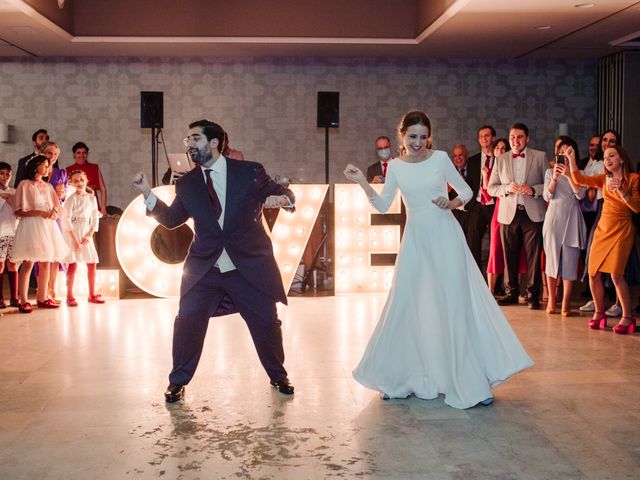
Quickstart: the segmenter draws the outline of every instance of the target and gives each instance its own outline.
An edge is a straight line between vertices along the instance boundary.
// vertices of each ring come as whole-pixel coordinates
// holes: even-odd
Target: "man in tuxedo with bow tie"
[[[191,159],[198,166],[178,179],[175,186],[176,196],[171,205],[167,205],[153,194],[143,173],[136,174],[134,185],[144,196],[148,214],[168,229],[176,228],[192,218],[194,225],[194,238],[185,261],[181,282],[179,310],[174,323],[173,348],[173,366],[165,396],[166,402],[176,402],[184,396],[184,387],[193,377],[201,355],[210,316],[238,311],[247,324],[261,363],[270,378],[270,384],[283,394],[292,395],[294,391],[283,365],[284,359],[281,325],[277,315],[276,302],[288,303],[280,274],[273,255],[272,244],[262,224],[262,208],[292,207],[295,199],[290,190],[272,180],[259,163],[233,160],[221,154],[224,150],[225,131],[217,124],[204,119],[190,124],[188,134],[184,141]]]
[[[548,165],[545,153],[528,147],[529,131],[524,123],[516,123],[510,128],[509,137],[511,151],[497,157],[489,181],[487,192],[492,196],[501,198],[498,216],[501,238],[506,261],[505,278],[506,295],[498,299],[500,305],[517,304],[519,294],[518,271],[521,248],[524,246],[527,262],[527,303],[531,309],[540,309],[542,234],[542,229],[546,208],[546,204],[543,198],[544,176]]]

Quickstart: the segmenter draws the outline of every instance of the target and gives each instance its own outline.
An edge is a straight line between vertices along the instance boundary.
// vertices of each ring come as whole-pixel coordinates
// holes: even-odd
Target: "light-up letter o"
[[[178,296],[184,262],[173,264],[164,262],[155,255],[151,247],[151,239],[154,231],[158,226],[158,222],[153,218],[146,216],[146,208],[142,194],[132,201],[122,214],[116,232],[116,251],[121,267],[132,282],[141,289],[155,296],[162,297],[169,297]],[[154,194],[169,205],[175,196],[174,186],[161,186],[153,189]],[[186,224],[193,230],[193,223],[190,219]]]
[[[184,262],[176,263],[168,263],[157,257],[151,247],[151,241],[154,230],[159,226],[157,221],[146,215],[146,207],[141,194],[124,210],[116,231],[116,252],[121,266],[125,273],[136,286],[153,295],[160,297],[179,296],[179,288]],[[285,291],[289,290],[298,266],[328,189],[328,185],[318,185],[308,184],[290,186],[296,196],[296,212],[280,212],[270,233],[265,223],[265,228],[273,243],[274,256],[279,267]],[[162,186],[153,189],[154,194],[169,205],[175,197],[174,186]],[[186,224],[193,230],[193,223],[190,219]]]

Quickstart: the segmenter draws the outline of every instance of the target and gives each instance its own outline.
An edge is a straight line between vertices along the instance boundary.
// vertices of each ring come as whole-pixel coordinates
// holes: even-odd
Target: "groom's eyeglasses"
[[[183,141],[184,146],[189,147],[196,144],[201,139],[201,135],[199,134],[194,134],[184,138]]]

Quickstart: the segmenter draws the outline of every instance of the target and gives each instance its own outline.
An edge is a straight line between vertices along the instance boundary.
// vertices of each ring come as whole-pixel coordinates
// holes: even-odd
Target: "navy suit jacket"
[[[262,165],[255,162],[227,159],[227,184],[223,230],[214,216],[212,205],[201,169],[195,168],[178,179],[175,186],[176,196],[170,207],[159,199],[150,215],[167,228],[172,229],[181,225],[191,218],[194,223],[194,237],[185,260],[180,291],[181,297],[211,270],[224,248],[239,272],[244,278],[275,301],[288,303],[280,273],[273,254],[272,244],[262,224],[262,204],[269,195],[286,195],[294,202],[294,194],[288,189],[272,180],[266,173]]]
[[[370,183],[373,181],[374,177],[379,175],[382,176],[382,166],[380,161],[370,165],[367,169],[367,175],[366,173],[367,182]]]
[[[26,156],[19,159],[14,177],[14,188],[18,188],[17,187],[20,181],[24,179],[24,172],[27,162],[37,154],[35,152],[31,154]]]

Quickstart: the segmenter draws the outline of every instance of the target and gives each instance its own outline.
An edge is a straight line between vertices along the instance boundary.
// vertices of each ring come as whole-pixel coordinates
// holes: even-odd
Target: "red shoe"
[[[597,330],[606,328],[606,322],[607,318],[605,312],[594,312],[593,318],[589,320],[588,324],[589,328]]]
[[[53,308],[58,308],[59,306],[52,302],[50,298],[42,302],[37,300],[37,307],[40,308],[50,309]]]
[[[67,298],[66,302],[68,306],[74,307],[79,305],[75,298],[71,297],[72,298]]]
[[[106,301],[102,299],[100,294],[96,294],[98,295],[89,295],[88,300],[89,303],[104,304],[105,302]]]
[[[23,303],[19,304],[18,309],[19,312],[22,313],[31,313],[32,311],[32,307],[30,303],[28,302]]]
[[[7,305],[4,299],[0,299],[0,309],[4,309],[7,308]]]
[[[629,335],[633,335],[635,331],[636,323],[636,319],[632,317],[627,317],[623,316],[618,324],[614,326],[613,331],[614,333],[623,335],[627,334]],[[630,323],[627,325],[623,325],[622,323],[626,318]]]

